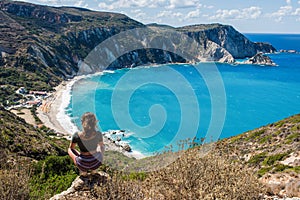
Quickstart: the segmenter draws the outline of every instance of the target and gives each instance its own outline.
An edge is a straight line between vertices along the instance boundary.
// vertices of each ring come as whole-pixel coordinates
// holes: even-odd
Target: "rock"
[[[61,193],[56,195],[49,199],[51,200],[70,199],[67,197],[73,196],[71,195],[77,196],[76,193],[78,192],[89,191],[93,189],[95,185],[99,186],[101,184],[105,184],[110,177],[109,176],[109,175],[103,172],[98,172],[94,174],[88,174],[88,176],[78,176],[73,182],[70,188],[69,188]]]
[[[256,44],[256,49],[258,52],[269,53],[275,53],[277,51],[271,44],[267,43],[259,42],[254,43]]]
[[[276,195],[280,197],[287,197],[285,196],[292,197],[300,197],[300,189],[299,191],[300,183],[300,178],[297,176],[292,175],[288,173],[284,173],[276,174],[272,174],[268,173],[264,175],[264,176],[260,178],[261,182],[264,183],[267,187],[269,193],[273,195]]]
[[[278,52],[283,53],[295,53],[293,54],[298,53],[296,50],[286,50],[282,49]]]
[[[265,55],[261,52],[259,53],[257,53],[257,54],[243,63],[248,64],[264,65],[274,66],[276,65],[269,57]]]
[[[123,146],[122,147],[125,151],[130,152],[132,151],[131,147],[127,144],[126,144]]]
[[[218,47],[224,48],[234,59],[238,59],[243,58],[250,57],[254,56],[257,52],[272,53],[277,50],[271,45],[266,43],[256,43],[252,42],[248,39],[242,34],[233,28],[232,26],[219,24],[201,24],[199,25],[194,25],[178,28],[176,29],[185,33],[197,41],[205,47],[205,49],[210,47],[209,41],[213,42],[218,45]],[[219,58],[219,60],[221,63],[224,58]],[[215,60],[216,62],[217,56]]]

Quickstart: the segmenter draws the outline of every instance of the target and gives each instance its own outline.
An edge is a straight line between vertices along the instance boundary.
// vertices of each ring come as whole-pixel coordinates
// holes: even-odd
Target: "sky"
[[[116,12],[126,14],[127,16],[145,24],[152,23],[157,23],[170,25],[176,27],[195,24],[220,23],[232,25],[239,31],[245,33],[300,33],[300,0],[223,0],[162,0],[22,0],[24,1],[39,4],[54,6],[69,6],[82,7],[98,11]]]

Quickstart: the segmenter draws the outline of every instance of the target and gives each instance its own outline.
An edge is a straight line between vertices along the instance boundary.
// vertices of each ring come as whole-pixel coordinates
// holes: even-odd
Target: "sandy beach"
[[[59,134],[67,135],[71,135],[71,132],[70,132],[62,127],[60,122],[57,119],[57,114],[60,110],[59,111],[62,102],[63,96],[63,91],[66,90],[66,89],[68,82],[63,81],[60,85],[55,88],[56,91],[49,97],[47,99],[43,100],[42,105],[38,108],[37,113],[37,115],[44,124],[46,126],[54,130]]]

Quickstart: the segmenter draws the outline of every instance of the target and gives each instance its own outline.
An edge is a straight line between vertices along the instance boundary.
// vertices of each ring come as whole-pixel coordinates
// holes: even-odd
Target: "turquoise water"
[[[171,143],[174,147],[178,141],[187,138],[200,137],[213,140],[233,136],[241,133],[276,121],[300,112],[300,54],[282,54],[269,54],[278,67],[268,67],[253,65],[235,65],[210,63],[194,65],[164,65],[152,67],[146,67],[131,69],[123,69],[112,72],[106,72],[102,75],[89,77],[76,82],[73,88],[71,101],[68,112],[76,125],[80,126],[79,116],[86,111],[95,112],[99,121],[99,127],[104,131],[115,129],[126,129],[126,134],[123,140],[129,143],[133,149],[147,155],[162,150]],[[207,135],[210,129],[214,135]]]
[[[289,50],[298,50],[296,51],[300,52],[300,34],[263,34],[248,33],[244,34],[247,38],[254,42],[267,42],[273,45],[278,51],[282,49]]]

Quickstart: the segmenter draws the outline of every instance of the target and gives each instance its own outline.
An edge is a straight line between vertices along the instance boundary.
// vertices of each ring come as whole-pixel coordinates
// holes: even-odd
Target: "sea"
[[[300,113],[300,53],[275,53],[267,55],[276,63],[276,66],[269,66],[238,64],[206,63],[190,64],[172,64],[144,66],[130,69],[123,69],[112,71],[105,71],[101,74],[85,77],[74,83],[70,92],[70,98],[66,98],[65,115],[66,121],[61,123],[65,127],[70,120],[75,128],[72,130],[81,129],[80,116],[85,112],[93,112],[97,115],[99,129],[103,132],[113,130],[124,130],[123,134],[116,135],[121,141],[130,145],[134,152],[147,156],[161,152],[171,148],[179,149],[193,140],[204,142],[209,142],[237,135],[242,133],[277,121],[290,116]],[[245,34],[250,40],[271,43],[278,51],[282,49],[300,51],[300,34],[252,34]]]

